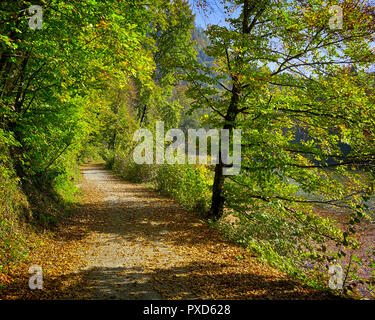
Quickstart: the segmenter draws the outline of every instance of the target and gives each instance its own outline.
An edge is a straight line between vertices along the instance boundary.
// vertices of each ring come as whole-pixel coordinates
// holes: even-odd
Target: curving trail
[[[98,164],[90,164],[82,167],[83,180],[80,186],[83,192],[82,203],[60,227],[55,236],[42,251],[32,259],[32,264],[40,264],[45,271],[44,288],[38,291],[32,291],[27,288],[25,280],[28,275],[25,267],[18,285],[8,293],[8,298],[47,299],[321,299],[332,298],[328,293],[315,291],[295,281],[269,265],[260,263],[244,249],[224,239],[220,233],[201,222],[199,215],[187,211],[170,199],[142,185],[124,181]]]
[[[172,200],[139,184],[130,183],[122,180],[99,165],[91,164],[83,168],[84,181],[82,187],[86,195],[81,209],[95,214],[96,220],[87,237],[88,249],[83,258],[86,265],[81,272],[85,272],[83,279],[86,288],[94,288],[87,297],[102,299],[189,299],[220,298],[224,299],[311,298],[321,298],[320,294],[312,291],[296,283],[280,272],[266,265],[260,264],[243,249],[227,241],[216,231],[201,223],[198,215],[186,211]],[[251,260],[238,259],[241,255]]]

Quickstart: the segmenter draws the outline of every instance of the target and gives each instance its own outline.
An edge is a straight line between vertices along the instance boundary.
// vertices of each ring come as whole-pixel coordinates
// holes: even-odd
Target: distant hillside
[[[192,40],[196,41],[197,43],[196,47],[195,47],[198,52],[198,54],[197,59],[199,63],[204,64],[208,64],[212,63],[214,59],[213,58],[208,56],[204,51],[204,50],[209,44],[209,40],[203,29],[201,27],[197,27],[191,31]]]

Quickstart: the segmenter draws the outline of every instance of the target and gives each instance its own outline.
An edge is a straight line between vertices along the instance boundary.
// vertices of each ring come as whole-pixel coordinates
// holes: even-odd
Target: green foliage
[[[27,246],[24,228],[18,221],[26,221],[30,214],[27,201],[18,186],[15,179],[10,177],[6,177],[3,173],[8,171],[0,171],[0,270],[7,267],[10,264],[20,260],[25,257],[27,250]]]
[[[325,288],[329,277],[325,276],[322,283],[322,275],[320,271],[324,270],[326,266],[326,261],[322,258],[321,251],[317,250],[316,244],[319,240],[315,231],[310,229],[310,226],[302,221],[298,223],[286,220],[285,212],[275,212],[264,207],[247,215],[241,215],[234,212],[228,213],[219,221],[209,221],[212,226],[219,229],[229,238],[247,248],[262,261],[270,264],[292,276],[300,279],[317,288]],[[310,214],[310,219],[316,219],[315,224],[322,228],[323,225],[328,230],[332,231],[336,229],[334,225],[329,219],[324,219]]]
[[[27,256],[27,249],[26,240],[24,237],[23,233],[14,226],[14,221],[5,219],[2,217],[0,217],[0,272],[10,264],[23,259]]]
[[[76,202],[77,189],[74,182],[79,180],[78,164],[88,160],[96,160],[105,155],[108,145],[103,145],[103,140],[109,141],[108,136],[111,132],[111,121],[115,108],[109,87],[120,91],[127,85],[130,78],[137,78],[146,87],[151,87],[154,69],[153,50],[154,40],[148,36],[155,28],[148,23],[153,20],[156,25],[165,24],[165,17],[158,12],[169,8],[164,1],[155,1],[147,8],[137,1],[53,1],[47,3],[43,1],[1,1],[0,8],[0,171],[1,264],[6,265],[22,251],[23,236],[26,232],[22,226],[25,221],[48,227],[57,223],[61,215],[71,204]],[[27,8],[37,4],[43,7],[43,28],[35,30],[29,29]],[[102,92],[110,92],[106,97]]]
[[[203,213],[208,211],[210,203],[212,183],[212,174],[207,167],[200,165],[177,164],[173,165],[165,164],[158,166],[155,182],[157,189],[169,195],[175,199],[187,209]]]
[[[190,83],[189,96],[193,101],[192,108],[211,110],[204,124],[213,128],[238,129],[242,130],[242,155],[241,174],[231,177],[222,176],[222,163],[217,164],[211,213],[214,218],[221,218],[224,207],[239,218],[238,237],[269,260],[285,269],[302,269],[304,264],[313,260],[313,264],[322,274],[326,273],[324,264],[330,263],[334,254],[320,248],[332,242],[340,259],[344,251],[357,250],[354,224],[369,218],[370,211],[363,199],[373,194],[370,182],[374,180],[375,135],[373,77],[369,70],[375,61],[375,56],[370,44],[373,40],[374,28],[371,5],[345,2],[343,29],[332,30],[329,26],[329,16],[325,1],[226,1],[229,17],[229,26],[211,25],[206,31],[210,44],[205,52],[215,60],[205,65],[192,63],[186,67],[186,80]],[[342,228],[318,216],[315,211],[317,205],[324,205],[332,211],[345,210],[349,223]],[[230,13],[236,10],[241,13],[234,18]]]
[[[186,1],[156,0],[146,4],[142,1],[51,0],[46,1],[1,1],[0,8],[0,222],[1,265],[24,254],[24,243],[19,226],[22,221],[36,221],[45,226],[57,223],[62,208],[75,202],[78,191],[73,183],[79,179],[78,163],[104,159],[109,167],[131,181],[153,183],[159,190],[172,196],[188,209],[206,212],[211,204],[212,188],[219,199],[225,199],[225,209],[239,219],[238,225],[229,228],[223,221],[214,223],[239,241],[284,270],[302,277],[312,273],[303,266],[311,262],[315,271],[336,258],[342,258],[348,250],[357,250],[355,224],[370,217],[367,201],[373,193],[375,138],[373,75],[368,72],[375,60],[371,45],[374,29],[370,7],[345,2],[345,25],[343,29],[331,30],[325,1],[224,1],[227,13],[242,12],[228,20],[229,26],[210,25],[204,37],[201,30],[193,31],[194,17]],[[164,121],[166,130],[179,126],[184,129],[201,126],[242,130],[242,173],[229,178],[219,176],[221,170],[216,170],[218,187],[213,188],[213,172],[208,167],[185,165],[137,165],[132,161],[133,133],[140,128],[154,130],[156,121]],[[313,213],[316,204],[347,210],[348,224],[342,231],[330,221]],[[42,4],[44,19],[42,30],[31,30],[28,25],[26,9],[33,4]],[[338,247],[337,252],[329,252],[325,246],[330,240]],[[318,271],[311,279],[319,279]]]

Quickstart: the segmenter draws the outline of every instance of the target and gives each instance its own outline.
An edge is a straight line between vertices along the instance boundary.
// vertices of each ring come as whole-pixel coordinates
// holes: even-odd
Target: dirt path
[[[198,215],[185,210],[172,200],[141,185],[123,181],[96,163],[82,167],[83,180],[80,186],[83,192],[83,202],[60,227],[51,243],[45,246],[44,252],[33,259],[33,263],[41,265],[45,271],[44,289],[31,291],[26,286],[25,279],[30,276],[23,273],[18,282],[8,294],[7,298],[52,299],[323,299],[329,297],[328,293],[316,292],[292,280],[281,272],[265,264],[261,264],[244,249],[224,239],[221,234],[201,222]]]
[[[83,171],[86,186],[96,189],[96,195],[91,192],[85,194],[95,196],[94,200],[86,197],[89,203],[88,210],[95,210],[103,215],[103,220],[98,225],[97,230],[92,230],[87,238],[89,249],[84,257],[85,262],[87,266],[83,269],[88,271],[85,280],[87,286],[97,288],[91,298],[108,299],[162,299],[161,293],[154,289],[152,273],[153,269],[171,268],[183,262],[183,258],[177,255],[172,244],[165,240],[168,231],[167,225],[163,218],[163,206],[171,210],[178,208],[172,203],[166,203],[168,199],[159,199],[143,186],[124,182],[109,172],[97,166],[88,166]],[[179,296],[186,298],[196,298],[186,287],[178,289]]]

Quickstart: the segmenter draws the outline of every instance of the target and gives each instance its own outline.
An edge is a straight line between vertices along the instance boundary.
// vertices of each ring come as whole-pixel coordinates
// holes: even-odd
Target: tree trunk
[[[223,190],[225,179],[223,172],[224,165],[221,154],[222,150],[220,145],[219,159],[219,163],[215,167],[215,175],[214,179],[212,199],[210,212],[210,216],[216,220],[220,219],[223,213],[225,198],[223,195]],[[232,133],[234,126],[233,122],[235,121],[238,114],[238,107],[240,90],[235,83],[233,86],[232,93],[231,101],[225,117],[226,124],[224,125],[223,129],[228,129]]]
[[[222,194],[224,185],[225,177],[223,174],[223,165],[220,163],[216,165],[215,170],[215,174],[213,188],[212,200],[211,205],[210,216],[216,220],[220,218],[222,216],[223,212],[225,199]]]

